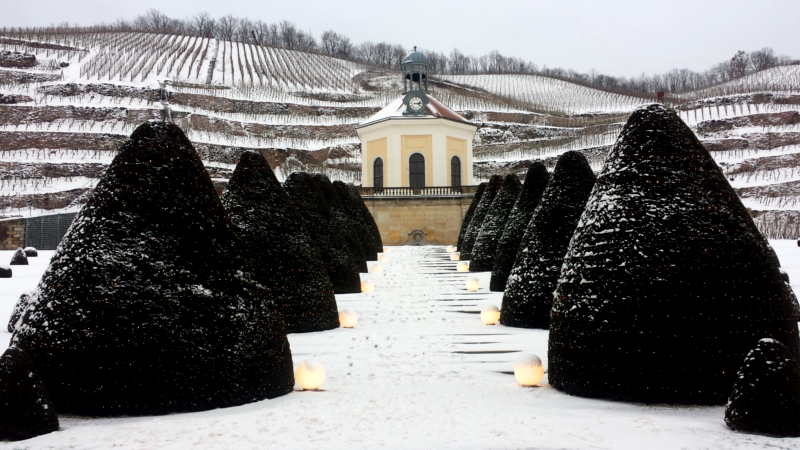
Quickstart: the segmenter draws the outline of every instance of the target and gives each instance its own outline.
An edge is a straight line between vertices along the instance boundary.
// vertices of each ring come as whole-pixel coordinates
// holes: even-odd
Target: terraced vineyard
[[[77,209],[115,153],[119,143],[142,121],[166,118],[180,125],[196,145],[220,190],[224,187],[243,149],[257,148],[283,176],[298,170],[326,172],[333,178],[360,182],[360,146],[354,127],[402,94],[399,73],[312,53],[191,36],[109,32],[69,29],[39,29],[0,34],[0,51],[12,52],[0,69],[0,217],[50,213]],[[474,144],[476,182],[494,173],[511,171],[523,174],[530,159],[542,159],[551,169],[558,155],[568,150],[582,150],[597,171],[633,108],[653,100],[646,96],[618,95],[541,75],[440,75],[432,78],[431,95],[480,126]],[[800,171],[796,154],[800,154],[800,66],[785,66],[762,71],[723,85],[667,98],[704,142],[753,213],[762,230],[772,238],[800,238]]]

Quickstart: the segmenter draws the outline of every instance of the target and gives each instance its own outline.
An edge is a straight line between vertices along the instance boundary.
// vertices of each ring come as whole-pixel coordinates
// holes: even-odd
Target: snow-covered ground
[[[500,306],[502,294],[488,292],[489,273],[478,274],[483,289],[474,294],[466,292],[464,282],[475,274],[458,273],[442,247],[393,247],[388,262],[381,262],[384,273],[361,275],[375,282],[375,293],[336,296],[340,309],[352,308],[360,315],[356,328],[290,335],[295,367],[307,359],[321,362],[328,373],[321,392],[296,391],[283,397],[242,406],[196,413],[102,419],[61,415],[61,431],[18,443],[0,444],[0,448],[167,449],[317,449],[375,449],[379,448],[422,449],[568,448],[573,449],[800,449],[800,439],[777,439],[728,431],[723,420],[724,408],[633,404],[571,397],[548,386],[546,374],[540,388],[519,387],[512,374],[514,362],[527,352],[540,356],[546,367],[547,331],[482,325],[477,313],[487,302]],[[4,324],[19,294],[34,287],[53,252],[40,252],[40,257],[30,259],[31,266],[15,266],[13,279],[0,279],[0,351],[4,350],[10,337]],[[797,289],[800,285],[800,250],[794,241],[771,241]],[[0,252],[0,264],[7,264],[13,252]]]

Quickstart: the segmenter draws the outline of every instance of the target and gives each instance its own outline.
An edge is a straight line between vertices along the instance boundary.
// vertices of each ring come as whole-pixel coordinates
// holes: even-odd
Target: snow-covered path
[[[800,448],[800,439],[777,439],[733,433],[723,425],[724,407],[687,407],[641,405],[566,396],[547,385],[546,374],[541,387],[527,389],[517,385],[511,372],[515,361],[524,353],[536,353],[546,363],[547,331],[482,325],[477,313],[486,302],[500,306],[501,294],[488,292],[489,273],[477,274],[483,288],[473,295],[464,288],[465,279],[476,274],[457,273],[443,247],[393,247],[387,262],[373,263],[384,266],[384,273],[361,275],[377,285],[374,293],[336,296],[340,309],[352,308],[360,315],[356,328],[290,335],[295,367],[308,358],[323,363],[328,374],[322,392],[297,391],[283,397],[242,406],[196,413],[149,417],[101,419],[61,416],[61,431],[18,443],[0,444],[0,448],[150,449],[154,448],[245,449],[375,449],[380,448],[419,449],[568,448],[573,449]],[[793,241],[772,241],[793,281],[800,282],[800,251]],[[0,317],[7,318],[16,295],[45,269],[40,259],[25,283],[21,268],[18,288],[0,290]],[[0,351],[6,346],[9,336],[1,325]],[[11,256],[9,252],[0,252],[1,263]]]

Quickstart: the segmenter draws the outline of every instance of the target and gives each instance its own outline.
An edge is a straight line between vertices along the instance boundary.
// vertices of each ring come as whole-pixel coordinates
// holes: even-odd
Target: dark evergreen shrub
[[[327,175],[317,173],[312,176],[329,205],[333,217],[335,229],[336,227],[344,238],[349,249],[349,253],[354,257],[360,272],[367,273],[366,254],[363,249],[354,223],[352,222]]]
[[[749,353],[740,369],[725,411],[725,422],[731,429],[739,431],[785,437],[800,437],[800,366],[785,345],[773,339],[761,339],[755,348]]]
[[[287,332],[304,332],[328,330],[339,327],[338,310],[332,286],[318,251],[295,208],[263,156],[259,152],[248,151],[243,153],[220,200],[228,213],[243,244],[242,249],[246,257],[252,261],[259,282],[270,288],[284,319],[284,324]]]
[[[0,278],[11,278],[13,273],[12,269],[9,267],[4,267],[0,266]]]
[[[38,257],[38,252],[36,248],[32,247],[26,247],[25,246],[24,251],[27,257]]]
[[[457,249],[460,253],[462,247],[464,235],[465,235],[475,211],[479,203],[487,184],[486,182],[479,183],[479,185],[477,190],[463,219],[457,242]]]
[[[631,401],[704,404],[723,404],[731,391],[741,362],[760,339],[770,337],[785,343],[794,356],[799,350],[797,315],[792,303],[793,296],[747,211],[707,151],[675,113],[660,105],[652,105],[635,110],[606,160],[566,254],[551,311],[548,380],[556,388],[575,395],[611,397]]]
[[[584,155],[576,151],[569,151],[560,156],[551,178],[527,227],[508,280],[502,303],[501,323],[507,326],[527,328],[549,328],[551,306],[564,257],[577,224],[585,207],[595,181],[595,176]]]
[[[360,282],[359,267],[355,257],[350,254],[348,246],[342,234],[335,225],[331,208],[311,175],[303,172],[294,172],[284,182],[284,188],[304,222],[308,231],[319,251],[336,294],[355,293],[360,292]]]
[[[58,430],[59,426],[56,410],[38,373],[33,363],[24,350],[11,346],[0,357],[0,441],[17,441],[31,438]]]
[[[383,244],[379,228],[373,216],[370,212],[366,204],[355,186],[351,184],[348,187],[353,198],[356,199],[358,207],[360,208],[362,218],[372,236],[372,240],[376,246],[375,249],[376,254],[383,252]]]
[[[545,165],[540,161],[534,161],[528,169],[522,189],[509,215],[505,228],[498,244],[495,260],[492,270],[492,275],[490,283],[490,290],[500,292],[506,290],[506,283],[514,263],[519,247],[528,224],[550,178]]]
[[[493,267],[498,244],[510,213],[521,190],[521,184],[517,175],[512,173],[505,176],[503,183],[485,217],[483,223],[475,241],[469,266],[469,272],[491,271]]]
[[[191,143],[176,125],[151,121],[138,127],[120,149],[56,251],[36,291],[31,295],[11,341],[28,351],[60,412],[94,415],[153,414],[230,406],[286,394],[293,389],[292,359],[280,314],[269,290],[254,281],[254,274],[209,176]]]
[[[22,248],[18,248],[13,255],[11,260],[10,265],[29,265],[28,260],[24,250]]]
[[[488,182],[479,202],[474,212],[462,242],[462,248],[459,248],[460,255],[462,260],[467,260],[471,259],[473,246],[481,228],[486,215],[491,207],[493,201],[503,182],[503,177],[500,175],[493,175]]]
[[[358,202],[364,203],[361,199],[353,196],[353,193],[348,185],[341,181],[334,181],[333,186],[343,206],[346,213],[353,225],[361,246],[364,256],[367,261],[377,261],[378,253],[383,251],[380,247],[380,242],[376,241],[374,233],[367,224],[361,208]]]
[[[22,315],[24,310],[28,307],[30,299],[30,294],[22,294],[12,310],[12,313],[8,323],[7,328],[8,332],[13,333],[15,330],[19,320]]]

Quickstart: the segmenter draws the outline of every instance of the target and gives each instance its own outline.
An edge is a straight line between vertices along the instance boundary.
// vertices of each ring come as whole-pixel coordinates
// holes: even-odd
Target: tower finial
[[[414,50],[416,53],[417,49],[417,46],[414,46]]]

